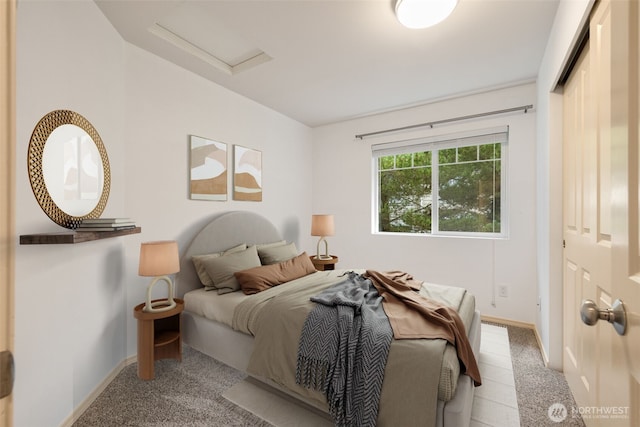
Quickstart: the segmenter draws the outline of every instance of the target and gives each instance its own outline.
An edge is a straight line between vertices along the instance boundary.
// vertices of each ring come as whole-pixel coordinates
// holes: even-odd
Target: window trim
[[[490,128],[404,140],[371,145],[372,179],[372,234],[376,235],[405,236],[454,237],[465,238],[503,239],[509,236],[508,177],[509,125]],[[439,231],[439,209],[432,209],[432,228],[430,233],[389,232],[379,230],[380,189],[379,176],[379,158],[390,155],[405,154],[423,151],[431,151],[473,145],[480,145],[495,142],[496,135],[506,135],[505,140],[501,144],[501,177],[500,208],[501,216],[500,221],[501,229],[499,233],[456,231]],[[432,198],[437,201],[439,186],[439,160],[432,155],[431,167],[432,171]]]

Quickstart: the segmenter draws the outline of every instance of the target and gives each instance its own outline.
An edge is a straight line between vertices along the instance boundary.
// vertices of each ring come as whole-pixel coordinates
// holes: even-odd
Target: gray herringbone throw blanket
[[[382,307],[382,300],[371,281],[351,271],[347,279],[311,298],[316,304],[305,321],[300,339],[297,361],[296,382],[305,387],[321,391],[325,394],[334,423],[338,426],[375,426],[387,358],[393,334],[389,321]]]

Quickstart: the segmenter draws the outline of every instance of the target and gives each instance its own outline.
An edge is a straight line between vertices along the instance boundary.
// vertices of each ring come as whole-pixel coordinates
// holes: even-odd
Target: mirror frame
[[[110,168],[107,153],[103,143],[97,131],[85,117],[73,111],[67,110],[55,110],[45,115],[36,125],[30,139],[27,158],[29,179],[34,194],[38,203],[47,216],[56,223],[66,228],[73,229],[77,228],[84,219],[90,219],[99,218],[104,210],[109,196],[111,179]],[[52,198],[46,186],[43,173],[43,157],[45,145],[50,135],[56,128],[66,124],[70,124],[80,127],[91,137],[97,148],[101,158],[103,170],[103,184],[102,193],[95,208],[84,216],[73,216],[63,211]]]

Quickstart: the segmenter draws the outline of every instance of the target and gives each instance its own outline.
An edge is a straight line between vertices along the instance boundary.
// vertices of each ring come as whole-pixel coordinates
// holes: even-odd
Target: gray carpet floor
[[[521,425],[521,427],[563,426],[580,427],[585,425],[579,414],[574,418],[571,414],[571,409],[577,406],[567,383],[562,373],[544,366],[544,362],[533,331],[529,329],[507,326],[508,331]],[[548,413],[549,406],[557,403],[563,404],[568,412],[567,418],[560,423],[551,420]]]
[[[150,427],[203,426],[247,426],[266,427],[271,425],[221,397],[223,392],[244,378],[243,374],[189,347],[184,345],[182,363],[172,360],[160,360],[155,363],[155,379],[151,381],[142,381],[137,378],[137,367],[135,363],[125,367],[73,425],[74,427],[146,426]],[[553,422],[548,415],[548,408],[555,403],[563,403],[570,412],[575,403],[562,373],[545,367],[533,331],[526,329],[509,326],[508,330],[521,423],[521,427],[558,426],[585,426],[581,419],[569,417],[560,424]]]
[[[183,349],[182,362],[168,359],[155,362],[155,379],[148,381],[138,380],[136,363],[126,366],[73,425],[73,427],[100,427],[133,426],[164,427],[245,426],[267,427],[271,425],[223,398],[221,393],[246,377],[244,374],[203,354],[185,345]]]

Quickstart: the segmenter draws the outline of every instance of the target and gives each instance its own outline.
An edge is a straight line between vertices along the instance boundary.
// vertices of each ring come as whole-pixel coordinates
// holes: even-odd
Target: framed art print
[[[227,201],[227,184],[228,180],[227,175],[227,144],[192,135],[190,138],[190,198],[196,200]]]
[[[240,201],[262,201],[262,154],[260,151],[236,145],[234,145],[234,174],[233,199]]]

